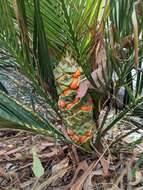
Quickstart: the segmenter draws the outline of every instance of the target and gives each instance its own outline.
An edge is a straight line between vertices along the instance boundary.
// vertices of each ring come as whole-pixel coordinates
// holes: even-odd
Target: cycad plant
[[[95,137],[95,144],[97,148],[107,131],[113,127],[120,121],[127,119],[134,123],[134,126],[140,128],[142,125],[132,119],[132,115],[143,117],[143,98],[142,94],[143,86],[142,60],[143,50],[143,43],[142,39],[143,35],[143,13],[141,1],[131,0],[83,0],[48,0],[25,0],[7,0],[0,3],[0,46],[3,52],[7,55],[7,59],[1,56],[0,61],[0,68],[4,68],[8,65],[22,73],[30,82],[33,89],[51,109],[53,120],[41,116],[38,112],[31,110],[20,103],[9,94],[2,83],[0,87],[0,127],[3,128],[24,130],[63,139],[80,147],[87,151],[92,150],[92,138]],[[117,107],[117,97],[122,86],[124,90],[124,101],[120,103],[123,105],[123,111],[119,111],[109,124],[107,121],[108,111]],[[105,107],[109,107],[101,122],[101,112]],[[133,70],[136,70],[133,76]],[[135,81],[136,85],[132,86]]]

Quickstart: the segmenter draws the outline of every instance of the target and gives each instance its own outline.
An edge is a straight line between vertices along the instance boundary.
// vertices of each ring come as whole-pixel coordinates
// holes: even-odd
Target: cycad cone
[[[62,114],[65,126],[67,127],[67,133],[72,140],[77,144],[80,145],[87,144],[88,140],[91,139],[92,131],[93,127],[95,124],[93,120],[93,104],[91,100],[90,94],[86,94],[84,98],[80,99],[76,98],[77,92],[78,87],[80,82],[86,78],[83,74],[82,70],[71,56],[67,55],[67,56],[62,59],[62,60],[57,66],[54,71],[55,78],[56,78],[57,87],[59,98],[58,104]]]

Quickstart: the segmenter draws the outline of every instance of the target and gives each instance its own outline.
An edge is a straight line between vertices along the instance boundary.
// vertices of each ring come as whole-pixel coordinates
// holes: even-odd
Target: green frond
[[[54,125],[47,120],[45,119],[41,116],[29,109],[20,103],[4,93],[5,92],[0,91],[0,128],[5,128],[18,130],[24,130],[34,132],[36,133],[48,135],[60,138],[66,138]]]

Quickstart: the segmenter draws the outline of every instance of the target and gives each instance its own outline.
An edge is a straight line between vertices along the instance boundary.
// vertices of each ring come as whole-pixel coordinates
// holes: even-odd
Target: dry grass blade
[[[25,23],[25,21],[20,11],[21,11],[19,5],[18,7],[18,3],[17,0],[13,0],[13,5],[15,12],[16,17],[18,25],[19,25],[21,35],[23,43],[25,43],[28,49],[30,50],[29,45],[29,39],[28,34],[27,27]]]
[[[133,190],[142,190],[143,188],[143,187],[138,187]]]
[[[46,187],[50,185],[52,183],[59,179],[61,176],[62,174],[62,176],[67,172],[69,168],[67,168],[63,169],[61,172],[54,174],[56,175],[53,175],[46,180],[45,182],[38,186],[35,190],[42,190]]]
[[[88,165],[86,161],[82,161],[84,162],[80,162],[78,166],[72,179],[70,183],[71,184],[69,184],[66,186],[66,190],[70,189],[76,180],[78,175],[81,170],[84,171],[86,171],[88,167]]]
[[[135,181],[132,181],[132,172],[131,174],[132,161],[127,163],[125,168],[123,169],[122,170],[120,175],[115,182],[112,187],[112,188],[106,190],[112,190],[123,189],[124,187],[124,177],[127,176],[127,189],[130,190],[136,189],[137,190],[142,190],[143,188],[139,189],[134,187],[140,184],[142,182],[143,178],[141,171],[137,171],[135,177]],[[120,184],[120,187],[123,187],[121,188],[119,188],[119,187]]]
[[[138,66],[138,24],[136,14],[135,8],[132,15],[133,30],[134,32],[134,51],[135,65],[136,70]]]
[[[104,176],[108,176],[109,172],[109,167],[111,156],[109,153],[108,159],[109,160],[107,160],[103,158],[102,158],[100,162],[103,168],[103,174]]]
[[[94,174],[92,173],[91,173],[86,180],[84,184],[83,189],[85,190],[89,189],[87,190],[93,190],[94,188],[93,184],[92,183],[92,178]]]
[[[119,189],[118,186],[122,180],[123,178],[127,173],[127,167],[124,169],[123,169],[120,175],[116,181],[111,189],[107,189],[110,190],[118,190]]]
[[[92,190],[96,187],[95,186],[93,183],[95,182],[92,182],[93,177],[96,176],[97,177],[102,175],[103,173],[101,169],[97,169],[96,171],[92,171],[84,183],[83,189],[86,190]]]
[[[93,162],[86,170],[82,176],[80,177],[79,178],[73,185],[70,189],[71,190],[82,190],[82,189],[87,178],[91,173],[94,168],[96,167],[99,162],[101,162],[102,159],[105,159],[103,158],[105,154],[109,149],[110,145],[109,144],[109,148],[108,146],[100,156],[98,160]],[[105,170],[107,171],[107,167]]]
[[[60,162],[52,167],[52,175],[54,175],[64,169],[68,167],[69,163],[69,159],[67,158],[64,159]],[[61,177],[63,177],[62,174]]]

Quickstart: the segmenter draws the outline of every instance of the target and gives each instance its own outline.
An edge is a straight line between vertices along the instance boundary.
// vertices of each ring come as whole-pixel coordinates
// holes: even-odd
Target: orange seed
[[[73,137],[71,136],[75,135],[74,131],[70,129],[68,129],[68,132],[67,132],[70,137]]]
[[[66,105],[66,108],[69,109],[73,106],[73,103],[70,103]]]
[[[70,90],[71,89],[67,88],[66,89],[62,91],[61,95],[63,96],[68,94]]]
[[[86,137],[90,137],[91,135],[91,131],[89,131],[85,133],[85,135]]]
[[[92,110],[92,106],[85,105],[87,106],[82,106],[81,105],[80,110],[85,111],[91,111]]]
[[[79,138],[75,133],[71,138],[73,141],[78,142],[79,142]]]
[[[78,79],[77,78],[73,78],[73,80],[70,85],[70,87],[72,90],[76,90],[78,87]]]
[[[73,79],[74,78],[78,78],[80,75],[81,74],[79,69],[77,69],[77,71],[72,74]]]

